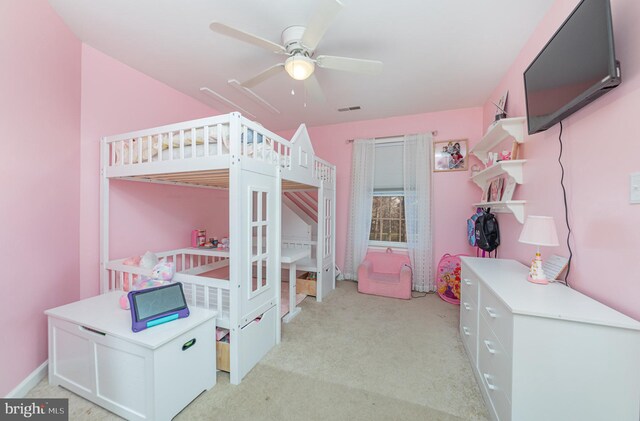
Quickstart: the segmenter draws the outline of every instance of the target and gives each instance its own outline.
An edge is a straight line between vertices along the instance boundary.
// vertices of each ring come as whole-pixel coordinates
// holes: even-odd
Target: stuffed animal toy
[[[161,259],[152,269],[151,277],[141,276],[139,282],[133,284],[134,290],[138,290],[163,285],[169,283],[172,279],[175,272],[175,267],[173,262],[166,262],[165,259]]]
[[[158,257],[153,253],[148,251],[142,256],[137,256],[131,257],[123,261],[124,265],[138,266],[138,267],[146,269],[153,269],[158,263]],[[140,280],[140,275],[132,274],[130,280],[130,274],[125,272],[123,278],[123,289],[125,292],[131,289],[139,289],[134,286]]]
[[[175,272],[175,266],[173,262],[166,262],[165,259],[161,259],[155,266],[152,272],[152,278],[158,280],[169,282],[171,281]]]
[[[156,257],[157,264],[152,268],[151,277],[144,276],[140,276],[135,279],[132,286],[132,290],[139,290],[164,285],[170,283],[175,273],[175,266],[173,262],[166,262],[164,258],[157,261]],[[129,310],[129,303],[127,294],[120,297],[120,307],[125,310]]]
[[[131,283],[135,281],[139,276],[135,274],[131,274],[132,282],[130,282],[130,274],[127,272],[123,272],[123,291],[129,291]],[[123,261],[123,265],[139,266],[141,258],[140,256],[135,256],[127,259]]]
[[[158,257],[153,253],[148,251],[140,258],[140,262],[139,266],[142,268],[146,268],[151,269],[155,267],[158,263]]]

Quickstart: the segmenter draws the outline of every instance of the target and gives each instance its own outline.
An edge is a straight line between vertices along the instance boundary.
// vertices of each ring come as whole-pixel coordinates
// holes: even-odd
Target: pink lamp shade
[[[540,246],[549,246],[553,247],[559,245],[555,223],[553,217],[545,216],[534,216],[532,215],[527,217],[518,241],[522,243]]]

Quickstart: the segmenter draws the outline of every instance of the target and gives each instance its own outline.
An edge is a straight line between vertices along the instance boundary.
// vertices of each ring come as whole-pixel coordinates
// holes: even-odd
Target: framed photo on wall
[[[446,171],[467,171],[468,152],[467,139],[460,139],[458,140],[450,140],[433,142],[434,151],[433,152],[433,172]]]

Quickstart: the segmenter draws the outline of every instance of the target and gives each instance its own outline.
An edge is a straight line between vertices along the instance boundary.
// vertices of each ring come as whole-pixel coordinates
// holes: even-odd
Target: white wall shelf
[[[493,124],[482,138],[470,151],[486,165],[488,161],[488,156],[489,152],[507,138],[511,137],[519,144],[524,141],[526,117],[514,117],[499,120]],[[482,189],[485,190],[490,180],[504,174],[514,179],[517,184],[523,184],[523,166],[526,160],[506,160],[497,162],[493,165],[479,172],[472,177],[472,181]],[[525,208],[526,201],[522,200],[507,200],[505,201],[488,202],[474,203],[473,207],[491,208],[491,211],[495,213],[512,213],[520,224],[524,222]]]
[[[511,213],[515,216],[516,220],[520,223],[524,223],[524,210],[526,202],[525,200],[509,200],[511,201],[487,202],[483,202],[472,204],[473,208],[490,208],[492,213]]]
[[[526,117],[516,117],[512,118],[507,118],[497,121],[487,132],[480,141],[469,151],[475,155],[486,165],[488,161],[488,152],[504,140],[510,136],[514,138],[518,143],[522,143],[524,141]]]
[[[498,162],[492,166],[485,169],[479,172],[471,178],[473,182],[481,188],[484,188],[488,180],[496,177],[502,174],[506,174],[511,177],[513,177],[516,183],[521,184],[523,183],[523,165],[527,160],[505,160]]]

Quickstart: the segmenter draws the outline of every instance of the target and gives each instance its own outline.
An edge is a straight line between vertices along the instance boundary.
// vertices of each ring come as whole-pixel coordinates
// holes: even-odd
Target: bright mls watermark
[[[0,398],[0,420],[4,421],[23,420],[69,421],[68,399],[64,398],[40,399],[6,399]]]

